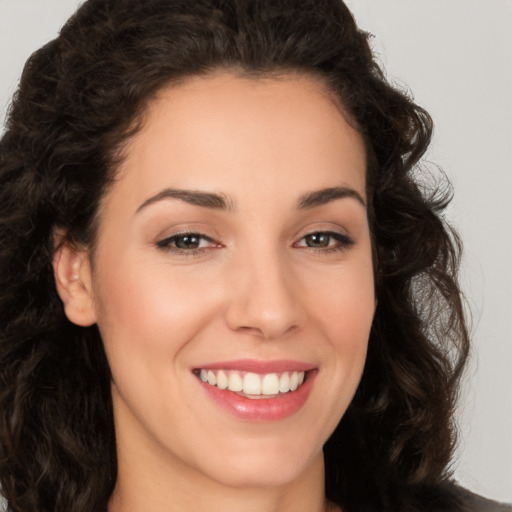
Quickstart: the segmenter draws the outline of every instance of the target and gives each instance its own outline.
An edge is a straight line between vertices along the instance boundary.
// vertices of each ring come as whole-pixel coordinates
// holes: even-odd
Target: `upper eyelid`
[[[353,237],[347,234],[332,230],[323,230],[314,230],[306,233],[299,237],[296,241],[300,241],[304,239],[309,236],[319,234],[324,234],[336,239],[342,239],[346,242],[352,244],[356,242]]]
[[[167,239],[171,239],[175,237],[196,235],[202,238],[212,239],[213,238],[202,231],[203,230],[197,229],[183,229],[172,233],[168,235],[162,235],[158,238],[160,238],[163,240]]]
[[[315,229],[312,229],[294,238],[292,246],[297,244],[308,236],[319,234],[324,234],[329,235],[342,243],[344,242],[348,245],[353,245],[355,242],[354,238],[350,235],[340,230],[325,228],[319,228]],[[186,229],[160,238],[156,241],[156,245],[160,247],[170,246],[172,241],[182,236],[189,236],[194,235],[205,241],[209,242],[218,246],[222,246],[223,244],[212,237],[199,230],[191,230]],[[340,237],[343,240],[339,240]]]
[[[332,227],[320,227],[310,228],[305,231],[301,229],[295,236],[296,240],[299,240],[309,235],[320,234],[328,234],[340,236],[348,238],[352,238],[347,229],[341,227],[341,226],[336,227]]]
[[[208,241],[208,242],[217,243],[214,239],[209,236],[199,232],[195,231],[181,231],[183,232],[174,233],[168,236],[166,236],[157,240],[156,245],[160,247],[164,247],[165,246],[170,245],[170,242],[181,237],[194,235],[199,237],[200,239]]]

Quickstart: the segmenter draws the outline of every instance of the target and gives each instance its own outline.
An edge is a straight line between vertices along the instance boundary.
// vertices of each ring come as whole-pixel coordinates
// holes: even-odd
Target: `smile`
[[[305,405],[314,385],[319,369],[313,364],[303,362],[282,360],[276,361],[237,360],[212,363],[195,367],[193,373],[209,399],[223,410],[241,420],[262,422],[283,420],[299,412]]]
[[[305,377],[305,371],[289,371],[268,373],[262,374],[251,372],[245,372],[236,370],[218,369],[200,369],[198,375],[201,381],[222,390],[228,390],[239,394],[248,398],[273,398],[291,392],[295,391],[303,384]]]

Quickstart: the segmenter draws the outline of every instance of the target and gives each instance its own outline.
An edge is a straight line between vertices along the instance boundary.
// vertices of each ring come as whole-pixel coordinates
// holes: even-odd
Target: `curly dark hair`
[[[12,512],[104,512],[116,481],[117,468],[109,369],[97,327],[74,326],[66,318],[55,286],[52,269],[55,229],[61,228],[70,242],[91,245],[95,239],[98,205],[121,162],[123,145],[139,128],[146,105],[161,87],[220,69],[258,77],[293,71],[320,79],[340,101],[354,126],[364,138],[368,157],[367,188],[375,264],[377,305],[363,377],[353,402],[325,446],[326,496],[347,511],[458,510],[449,471],[455,440],[453,410],[469,344],[461,295],[456,281],[461,243],[441,215],[451,196],[445,182],[426,181],[418,164],[431,139],[432,119],[404,93],[388,83],[372,55],[367,34],[357,28],[352,15],[340,0],[87,0],[62,29],[59,36],[29,57],[10,109],[0,151],[0,483]]]

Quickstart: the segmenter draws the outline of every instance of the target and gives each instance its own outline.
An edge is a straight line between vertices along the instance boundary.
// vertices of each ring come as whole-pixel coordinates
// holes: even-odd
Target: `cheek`
[[[171,272],[170,267],[139,259],[127,256],[114,262],[105,259],[97,275],[96,305],[98,324],[112,367],[121,362],[147,361],[156,364],[163,364],[173,358],[201,328],[208,319],[213,308],[213,300],[206,295],[203,283],[185,270],[180,272]],[[198,297],[201,297],[201,308],[198,307]],[[109,270],[101,272],[101,268]]]
[[[340,267],[339,271],[326,274],[323,278],[321,283],[317,281],[317,286],[311,287],[310,296],[310,307],[316,311],[318,321],[329,334],[329,338],[335,343],[340,343],[348,346],[352,345],[356,347],[367,341],[375,309],[374,281],[372,264],[368,251],[363,251],[360,257],[352,258],[349,264]]]
[[[350,257],[335,269],[330,268],[307,277],[306,281],[308,293],[302,294],[308,298],[307,307],[310,314],[311,325],[315,328],[314,333],[319,334],[319,342],[316,349],[322,362],[321,369],[317,377],[317,390],[314,395],[315,401],[310,420],[322,424],[322,438],[324,442],[332,433],[345,413],[358,387],[365,364],[369,336],[375,308],[374,283],[370,251],[365,249],[355,257]]]
[[[355,392],[365,364],[368,342],[375,309],[374,279],[370,251],[361,252],[360,257],[352,258],[349,264],[340,267],[339,271],[331,273],[330,277],[326,275],[322,282],[322,286],[315,288],[316,292],[310,291],[310,310],[314,311],[315,321],[322,331],[323,338],[329,341],[325,349],[330,352],[326,357],[330,369],[329,373],[333,386],[339,390],[344,402]]]

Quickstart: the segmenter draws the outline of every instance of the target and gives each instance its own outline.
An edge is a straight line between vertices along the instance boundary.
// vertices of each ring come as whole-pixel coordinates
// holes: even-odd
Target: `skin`
[[[69,319],[80,325],[98,324],[113,373],[112,389],[120,471],[109,512],[146,512],[203,510],[277,512],[325,512],[322,446],[341,419],[361,378],[375,305],[370,235],[365,204],[365,154],[363,141],[318,81],[292,74],[276,78],[248,79],[227,72],[193,79],[160,92],[147,110],[143,129],[129,142],[117,179],[102,202],[97,245],[94,254],[64,244],[54,261],[57,285]],[[317,373],[309,397],[301,410],[279,421],[246,421],[232,415],[212,401],[191,369],[212,362],[248,358],[260,360],[290,359],[314,365]],[[167,188],[219,194],[227,204],[223,210],[158,195]],[[298,208],[299,199],[318,190],[337,187],[351,191],[348,196],[324,199],[314,206]],[[203,234],[199,249],[177,249],[171,236],[184,231]],[[311,232],[323,232],[325,245],[312,245]]]

